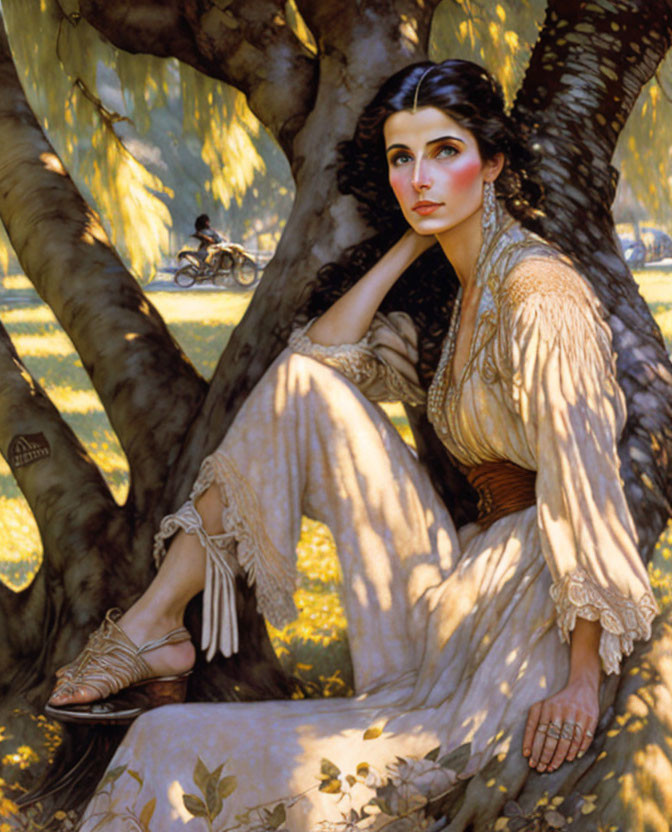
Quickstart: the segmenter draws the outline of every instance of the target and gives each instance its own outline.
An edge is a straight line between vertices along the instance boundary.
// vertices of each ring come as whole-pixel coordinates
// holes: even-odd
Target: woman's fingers
[[[593,740],[599,716],[599,708],[595,692],[579,681],[574,683],[548,699],[535,703],[529,710],[523,738],[523,755],[529,758],[529,766],[540,772],[554,772],[564,761],[571,761],[584,755]]]
[[[549,742],[549,748],[554,749],[557,740],[553,740],[547,735],[551,725],[553,711],[547,700],[540,704],[541,708],[532,743],[532,748],[530,756],[529,765],[541,771],[541,759],[546,747]]]
[[[582,756],[591,743],[596,722],[583,712],[579,712],[576,717],[576,725],[574,729],[574,736],[566,758],[570,762],[578,756]]]
[[[537,703],[529,712],[523,743],[523,754],[529,757],[529,766],[540,772],[556,770],[565,760],[570,761],[584,754],[592,742],[597,723],[597,719],[592,719],[580,713],[565,713],[546,703]]]
[[[555,753],[561,738],[562,732],[562,717],[557,710],[551,709],[549,716],[548,725],[545,736],[545,740],[536,767],[539,772],[547,771]]]
[[[523,740],[523,755],[529,757],[531,753],[535,734],[538,725],[543,703],[540,701],[531,706],[526,723]]]
[[[563,719],[559,738],[553,755],[547,767],[550,772],[557,769],[567,758],[579,724],[577,714],[566,714]]]
[[[577,755],[578,757],[582,757],[588,749],[592,742],[594,737],[594,733],[596,729],[598,720],[595,718],[587,720],[587,721],[585,730],[581,739],[579,749]]]

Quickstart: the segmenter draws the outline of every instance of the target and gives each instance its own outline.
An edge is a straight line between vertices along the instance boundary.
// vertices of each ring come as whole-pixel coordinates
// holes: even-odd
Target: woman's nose
[[[429,177],[428,168],[425,160],[420,157],[418,157],[415,162],[412,182],[414,189],[419,192],[428,188],[432,185]]]

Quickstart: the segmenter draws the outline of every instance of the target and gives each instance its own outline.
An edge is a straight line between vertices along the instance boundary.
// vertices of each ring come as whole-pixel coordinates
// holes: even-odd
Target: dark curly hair
[[[487,161],[500,152],[506,157],[504,167],[496,182],[496,191],[511,213],[520,219],[533,214],[541,197],[540,189],[526,172],[533,158],[528,150],[517,141],[514,125],[506,113],[501,87],[485,69],[469,61],[447,60],[440,63],[422,62],[405,67],[386,81],[359,118],[353,139],[339,145],[338,185],[343,194],[352,194],[358,200],[360,212],[376,233],[373,237],[347,250],[338,262],[325,265],[318,273],[316,284],[304,310],[308,317],[319,315],[371,267],[408,227],[389,184],[383,132],[384,123],[394,113],[419,107],[434,107],[444,112],[474,135],[482,160]],[[380,311],[403,310],[412,315],[420,334],[419,376],[424,385],[428,386],[435,370],[458,284],[455,273],[438,246],[434,246],[411,265],[388,293]]]

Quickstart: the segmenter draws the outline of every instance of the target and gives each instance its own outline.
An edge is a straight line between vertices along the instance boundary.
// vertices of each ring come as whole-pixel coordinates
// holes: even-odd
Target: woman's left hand
[[[524,734],[523,745],[523,755],[529,758],[529,766],[540,772],[556,770],[565,760],[570,761],[582,756],[591,744],[599,717],[599,685],[592,680],[580,679],[569,682],[566,687],[554,695],[536,703],[530,708]]]

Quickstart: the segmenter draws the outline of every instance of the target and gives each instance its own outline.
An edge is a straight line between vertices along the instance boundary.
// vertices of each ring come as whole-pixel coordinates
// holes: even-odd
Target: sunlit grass
[[[672,270],[659,270],[647,269],[635,272],[635,277],[641,292],[657,322],[666,343],[668,351],[672,351]]]
[[[116,500],[121,503],[126,499],[128,487],[128,466],[123,452],[71,341],[63,331],[48,306],[42,303],[25,277],[18,275],[4,278],[4,290],[0,310],[2,320],[22,360],[70,425],[106,479]],[[252,296],[251,292],[199,292],[151,293],[151,299],[196,368],[207,378],[211,375],[234,327],[243,315]],[[6,544],[0,557],[0,577],[16,590],[29,583],[40,563],[41,546],[37,527],[4,459],[0,459],[0,532]]]
[[[19,496],[10,497],[0,496],[0,538],[4,543],[0,560],[0,577],[11,587],[18,590],[28,585],[32,580],[40,564],[41,558],[41,545],[39,533],[32,514],[25,500]],[[4,461],[0,460],[3,466],[9,470]],[[1,472],[4,479],[5,474]]]
[[[5,276],[2,282],[5,290],[32,289],[32,285],[25,275],[20,274],[16,275]]]

